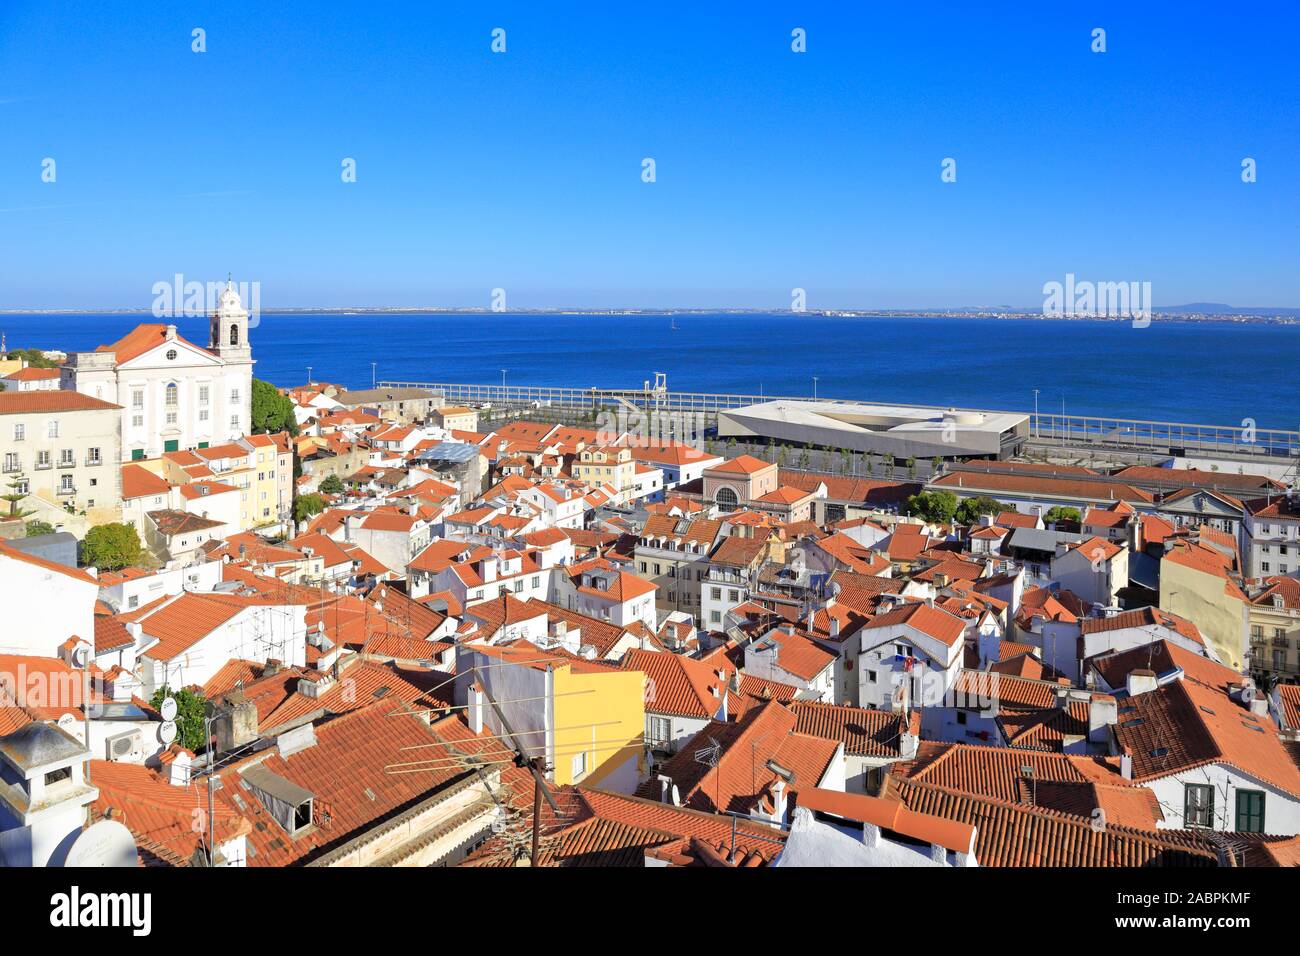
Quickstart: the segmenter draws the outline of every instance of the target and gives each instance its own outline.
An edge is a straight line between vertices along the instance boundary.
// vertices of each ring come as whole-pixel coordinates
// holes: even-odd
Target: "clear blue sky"
[[[1041,305],[1043,283],[1071,273],[1099,281],[1150,280],[1157,306],[1205,300],[1244,306],[1300,306],[1300,77],[1295,58],[1298,4],[865,3],[728,5],[726,14],[697,3],[579,4],[33,2],[0,3],[0,307],[149,307],[151,284],[179,272],[191,279],[235,278],[261,282],[262,306],[483,306],[499,286],[512,306],[789,307],[791,287],[806,288],[809,308]],[[507,29],[507,53],[490,52],[492,28]],[[807,29],[807,53],[790,52],[792,28]],[[1107,29],[1107,53],[1090,52],[1092,28]],[[1240,162],[1257,159],[1258,183],[1241,183]],[[957,183],[939,181],[944,157],[957,159]],[[340,182],[343,157],[357,160],[357,183]],[[642,157],[656,159],[657,183],[641,182]],[[190,52],[193,28],[206,29],[207,53]],[[43,158],[56,159],[57,182],[41,183]]]

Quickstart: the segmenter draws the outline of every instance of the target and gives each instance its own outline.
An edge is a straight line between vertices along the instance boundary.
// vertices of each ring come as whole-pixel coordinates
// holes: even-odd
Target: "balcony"
[[[75,459],[61,459],[58,463],[57,467],[61,470],[72,469],[76,467],[76,463]]]
[[[61,486],[56,490],[56,494],[61,497],[66,497],[76,495],[76,487],[69,487]]]
[[[94,458],[87,456],[84,463],[88,467],[96,467],[102,465],[104,460],[102,457],[96,457]]]

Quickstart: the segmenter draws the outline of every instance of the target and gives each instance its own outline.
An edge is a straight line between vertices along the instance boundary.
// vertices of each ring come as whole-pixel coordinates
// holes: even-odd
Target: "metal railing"
[[[962,409],[990,414],[1024,414],[1027,418],[1027,440],[1030,444],[1099,447],[1115,450],[1167,454],[1227,454],[1275,459],[1300,457],[1300,431],[1257,428],[1247,422],[1233,426],[1012,410]],[[716,418],[718,412],[773,401],[814,402],[847,406],[880,405],[933,413],[940,406],[761,394],[687,392],[651,388],[621,389],[466,383],[439,383],[384,380],[377,387],[423,389],[440,395],[452,404],[489,404],[495,407],[553,407],[594,411],[629,406],[648,411],[699,413]]]

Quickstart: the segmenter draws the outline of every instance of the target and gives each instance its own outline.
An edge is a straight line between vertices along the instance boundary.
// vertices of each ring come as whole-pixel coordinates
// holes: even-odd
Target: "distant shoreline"
[[[1001,310],[810,310],[801,311],[753,309],[546,309],[512,308],[503,312],[516,315],[559,316],[736,316],[787,316],[794,320],[808,317],[831,318],[940,318],[1031,321],[1132,322],[1130,317],[1084,316],[1046,316],[1041,311]],[[262,308],[260,315],[492,315],[503,313],[487,308],[391,307],[305,308]],[[1207,322],[1229,322],[1247,324],[1300,325],[1300,309],[1288,309],[1273,314],[1154,311],[1150,321]],[[61,309],[0,309],[0,315],[95,315],[152,316],[152,310],[99,308]],[[199,319],[202,315],[183,315],[179,318]]]

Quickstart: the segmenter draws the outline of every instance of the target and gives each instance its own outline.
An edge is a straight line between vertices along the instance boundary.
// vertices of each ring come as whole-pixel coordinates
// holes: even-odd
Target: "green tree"
[[[809,449],[805,448],[801,450],[798,460],[798,469],[802,471],[808,471],[810,464],[810,454]]]
[[[55,533],[55,527],[47,522],[40,520],[37,520],[26,523],[26,537],[33,537]]]
[[[1081,515],[1078,509],[1070,507],[1060,506],[1053,506],[1043,517],[1044,522],[1049,525],[1060,522],[1070,522],[1077,523],[1081,521]]]
[[[30,348],[26,349],[11,349],[6,356],[10,359],[25,359],[28,366],[45,369],[58,368],[60,363],[43,355],[40,350]]]
[[[19,489],[25,482],[24,476],[20,473],[7,483],[11,490],[0,498],[8,503],[9,509],[7,517],[11,519],[18,519],[33,513],[32,511],[19,509],[19,503],[28,496],[26,492],[20,493]]]
[[[891,453],[885,455],[883,461],[887,477],[892,478],[894,474],[894,470],[895,462],[894,457]]]
[[[299,430],[291,400],[270,383],[255,378],[252,383],[251,418],[254,433],[277,433],[283,431],[296,436]]]
[[[84,565],[96,567],[101,570],[119,570],[125,567],[140,565],[147,555],[133,524],[121,523],[109,523],[92,527],[87,533],[82,545],[82,561]]]
[[[173,691],[165,684],[150,698],[150,705],[156,710],[161,707],[163,700],[169,696],[175,699],[177,707],[175,721],[178,731],[177,741],[188,750],[195,752],[205,748],[207,744],[207,735],[204,721],[207,707],[207,700],[199,694],[183,689]]]
[[[931,461],[931,475],[934,476],[938,474],[942,466],[942,460],[940,456],[935,456]]]
[[[324,511],[325,505],[324,499],[318,494],[306,494],[298,497],[294,503],[294,517],[296,521],[301,522]]]
[[[319,488],[320,492],[328,494],[338,494],[344,491],[343,481],[337,475],[331,474],[321,481]]]
[[[919,517],[928,522],[945,523],[951,521],[958,507],[958,502],[955,494],[948,491],[923,491],[908,498],[905,505],[908,514]]]
[[[956,520],[963,524],[975,524],[983,514],[997,514],[1003,511],[1013,511],[1014,507],[987,496],[975,496],[962,501],[958,507],[955,516]]]
[[[908,476],[909,480],[916,478],[916,462],[914,457],[908,457],[905,462],[908,470]]]
[[[777,457],[777,463],[779,468],[785,468],[788,464],[789,453],[788,446],[782,445],[779,450]]]

